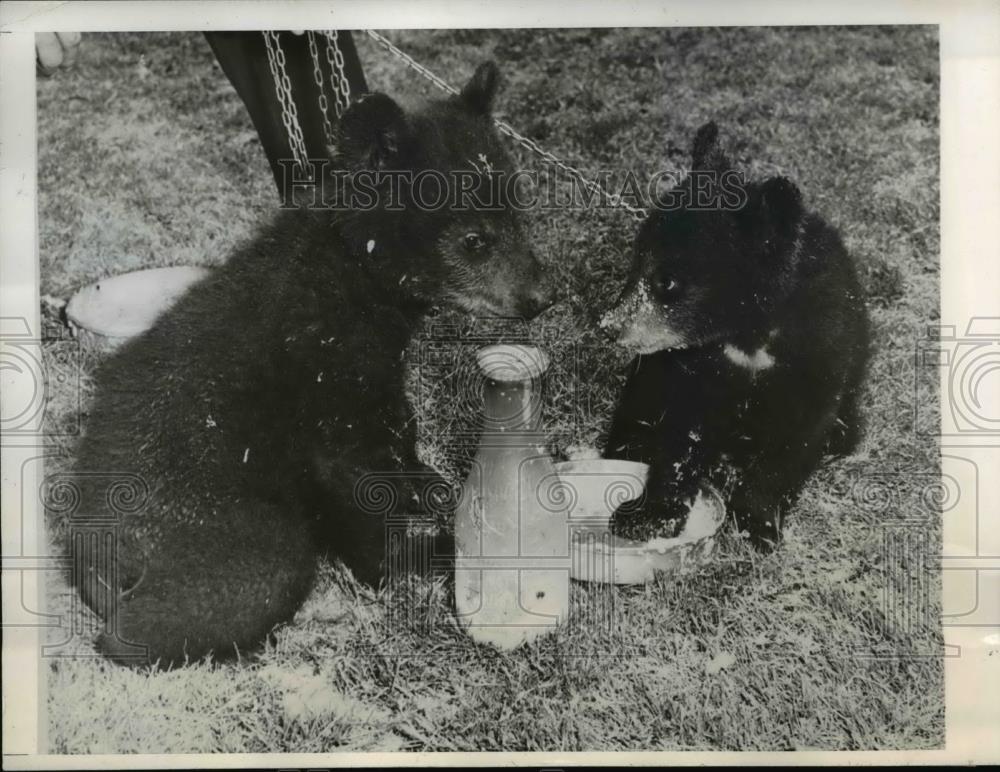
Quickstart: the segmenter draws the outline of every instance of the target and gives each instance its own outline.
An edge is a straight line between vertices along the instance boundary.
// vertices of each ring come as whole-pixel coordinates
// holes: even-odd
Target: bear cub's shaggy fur
[[[133,663],[179,664],[212,651],[219,659],[254,647],[274,625],[291,617],[311,587],[317,555],[324,550],[344,560],[362,581],[378,581],[387,543],[383,520],[359,499],[355,487],[370,474],[387,476],[392,486],[412,473],[421,485],[432,474],[415,457],[415,432],[404,394],[404,352],[423,315],[434,305],[452,304],[470,312],[531,318],[547,304],[546,282],[520,221],[509,206],[415,206],[413,188],[405,178],[391,191],[356,198],[371,203],[345,212],[305,208],[284,211],[251,243],[181,299],[144,334],[127,344],[98,371],[96,396],[75,468],[81,489],[80,511],[93,516],[108,509],[107,475],[136,476],[149,490],[141,510],[121,516],[111,561],[92,543],[72,548],[77,582],[85,601],[108,621],[98,645],[106,655]],[[368,95],[351,106],[342,119],[335,168],[356,172],[478,172],[478,186],[488,187],[490,177],[511,167],[490,115],[498,80],[496,67],[485,63],[460,94],[407,113],[385,94]],[[409,491],[396,492],[404,509],[413,506]]]
[[[626,537],[675,536],[682,528],[686,511],[703,480],[723,489],[729,509],[759,547],[777,544],[788,508],[826,453],[847,453],[857,445],[861,428],[858,400],[868,354],[869,332],[865,306],[855,267],[836,231],[804,208],[798,188],[785,177],[734,187],[732,168],[718,145],[716,125],[710,122],[696,133],[692,168],[700,174],[688,177],[670,193],[679,206],[652,213],[639,229],[631,272],[619,303],[601,322],[618,334],[620,343],[636,352],[609,433],[605,456],[648,463],[651,467],[645,499],[637,506],[620,508],[613,518],[613,530]]]

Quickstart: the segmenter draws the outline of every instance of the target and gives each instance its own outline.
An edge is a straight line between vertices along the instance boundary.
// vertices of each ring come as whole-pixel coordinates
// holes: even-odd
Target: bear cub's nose
[[[524,295],[518,303],[518,312],[525,320],[530,320],[536,317],[554,305],[557,299],[555,290],[549,282],[543,282]]]

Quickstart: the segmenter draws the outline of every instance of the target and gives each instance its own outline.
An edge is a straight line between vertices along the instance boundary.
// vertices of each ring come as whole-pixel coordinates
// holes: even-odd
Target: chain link
[[[625,210],[637,221],[644,221],[647,215],[646,211],[629,203],[619,194],[612,193],[603,188],[599,183],[589,179],[578,169],[559,159],[550,152],[542,148],[531,139],[521,134],[503,120],[495,119],[494,121],[499,131],[513,139],[521,145],[547,162],[575,178],[589,191],[597,195],[603,200],[607,200],[613,207]]]
[[[506,135],[526,149],[575,178],[590,191],[600,196],[602,200],[606,200],[614,207],[625,210],[637,221],[643,221],[647,214],[645,210],[629,203],[619,194],[613,194],[604,189],[600,184],[589,179],[578,169],[559,159],[550,152],[543,149],[534,141],[518,132],[506,122],[494,118],[495,124],[500,132]],[[456,95],[460,92],[444,81],[397,47],[389,40],[374,30],[366,30],[367,35],[408,66],[416,71],[446,93]]]
[[[281,47],[278,33],[274,31],[263,31],[264,35],[270,68],[276,91],[282,110],[282,119],[288,135],[290,148],[297,164],[304,168],[308,157],[301,128],[299,124],[296,106],[292,93],[291,82],[287,72],[285,55]]]
[[[441,79],[428,69],[417,62],[386,38],[376,31],[370,29],[365,31],[368,36],[381,45],[411,68],[433,83],[442,90],[453,95],[457,95],[459,91]]]
[[[333,147],[336,143],[336,137],[329,116],[329,107],[324,85],[324,79],[317,47],[315,32],[307,30],[308,45],[313,66],[313,74],[319,93],[318,101],[322,116],[324,133],[328,146]],[[341,113],[338,109],[338,119]]]
[[[337,40],[337,33],[334,29],[322,32],[326,39],[326,47],[325,52],[331,75],[331,82],[336,100],[335,108],[338,120],[349,107],[351,93],[350,84],[346,76],[344,56]]]

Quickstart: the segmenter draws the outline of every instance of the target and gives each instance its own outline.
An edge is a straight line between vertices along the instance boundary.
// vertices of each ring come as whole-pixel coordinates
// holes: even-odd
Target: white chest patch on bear
[[[767,352],[766,347],[762,347],[750,354],[748,354],[732,344],[725,344],[723,351],[728,359],[738,366],[749,370],[754,373],[769,369],[775,364],[775,360],[773,356]]]

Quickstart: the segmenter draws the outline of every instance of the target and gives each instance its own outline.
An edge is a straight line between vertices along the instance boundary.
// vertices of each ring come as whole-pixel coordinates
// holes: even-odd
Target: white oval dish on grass
[[[100,280],[77,291],[66,305],[66,316],[74,327],[112,343],[121,341],[142,333],[185,292],[194,284],[208,275],[209,269],[195,266],[176,266],[135,271]]]
[[[564,493],[569,499],[571,538],[571,577],[580,581],[620,584],[642,584],[651,581],[657,571],[675,572],[704,559],[714,551],[714,538],[725,521],[725,505],[719,493],[709,485],[704,485],[693,503],[682,532],[674,538],[655,538],[645,542],[629,540],[611,534],[608,525],[617,506],[641,496],[648,476],[648,466],[642,463],[598,458],[555,463],[556,471],[566,488]]]

